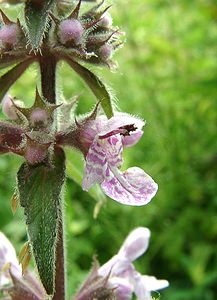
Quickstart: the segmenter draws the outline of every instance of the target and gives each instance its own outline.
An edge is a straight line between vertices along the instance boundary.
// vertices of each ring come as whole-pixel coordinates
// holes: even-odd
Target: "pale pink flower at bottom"
[[[19,264],[14,247],[13,246],[3,233],[0,232],[0,292],[3,292],[4,296],[3,300],[17,299],[28,300],[46,300],[47,297],[41,284],[39,281],[31,272],[27,271],[23,277],[21,267]]]
[[[132,262],[140,256],[146,251],[149,242],[150,232],[147,228],[140,227],[131,232],[124,242],[118,253],[109,260],[109,261],[99,268],[98,274],[103,277],[109,276],[109,282],[111,282],[112,286],[116,287],[117,295],[116,295],[118,300],[128,300],[132,298],[132,294],[134,293],[138,300],[151,300],[151,291],[155,291],[167,287],[169,284],[167,280],[159,280],[152,276],[143,275],[138,272],[135,268]],[[119,297],[118,298],[118,293],[119,289],[122,292]]]
[[[123,172],[120,169],[123,163],[122,157],[123,147],[130,147],[137,143],[143,134],[142,127],[145,125],[143,121],[127,114],[121,113],[117,113],[115,116],[108,120],[105,116],[101,116],[89,121],[85,124],[81,133],[81,139],[83,143],[87,148],[86,163],[82,186],[84,190],[88,191],[94,184],[99,183],[106,195],[123,204],[138,206],[146,204],[155,196],[158,187],[152,178],[141,169],[137,167],[130,168]]]
[[[0,287],[9,283],[11,280],[8,267],[10,267],[11,272],[17,277],[20,278],[22,275],[22,271],[17,258],[16,253],[14,248],[10,242],[5,236],[4,234],[0,232]]]

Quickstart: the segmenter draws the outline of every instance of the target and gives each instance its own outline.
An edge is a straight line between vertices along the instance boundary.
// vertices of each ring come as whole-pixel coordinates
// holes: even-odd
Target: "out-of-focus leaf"
[[[18,64],[10,70],[5,74],[0,77],[0,102],[9,89],[22,74],[32,62],[33,61],[32,59],[28,59]]]
[[[94,73],[77,62],[76,62],[68,57],[65,57],[66,62],[71,66],[74,70],[85,82],[91,90],[97,99],[97,100],[101,102],[101,105],[104,111],[108,118],[111,118],[113,115],[112,101],[112,97],[105,85]]]
[[[24,207],[24,211],[26,218],[26,223],[30,242],[32,246],[33,253],[41,281],[48,295],[52,295],[54,291],[55,259],[55,251],[57,236],[57,232],[60,204],[60,195],[62,186],[64,181],[65,171],[65,159],[63,151],[60,151],[54,156],[53,165],[49,166],[43,164],[36,166],[30,166],[25,163],[22,165],[18,173],[17,180],[21,207]]]
[[[39,49],[41,44],[48,25],[49,16],[49,12],[52,8],[55,1],[54,0],[40,1],[32,0],[28,0],[25,5],[25,16],[28,33],[28,38],[33,50],[37,50]]]

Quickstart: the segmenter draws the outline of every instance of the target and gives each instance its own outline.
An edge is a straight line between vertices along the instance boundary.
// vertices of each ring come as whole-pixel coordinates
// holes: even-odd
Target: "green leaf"
[[[91,90],[97,99],[97,100],[101,102],[101,105],[104,111],[108,118],[112,117],[113,115],[112,101],[112,97],[106,87],[100,79],[93,73],[88,69],[66,56],[64,58],[66,61],[74,70],[85,82]]]
[[[28,36],[30,44],[31,45],[33,50],[37,50],[40,48],[46,29],[48,25],[49,16],[48,14],[49,12],[52,8],[55,1],[53,0],[40,1],[32,0],[28,0],[25,5],[25,16],[27,28]]]
[[[66,172],[67,176],[80,186],[82,186],[83,170],[84,168],[83,163],[81,158],[81,154],[77,151],[73,149],[72,149],[64,151],[66,152],[67,163]],[[89,194],[97,203],[95,209],[94,213],[94,217],[97,217],[98,213],[99,212],[95,210],[98,210],[102,205],[106,203],[106,199],[107,199],[105,195],[101,189],[97,184],[96,186],[90,189]]]
[[[33,61],[33,59],[28,59],[18,64],[6,73],[0,77],[0,102],[9,89],[22,74]]]
[[[57,239],[57,231],[58,227],[59,211],[61,208],[61,201],[60,199],[61,189],[64,182],[65,172],[65,157],[63,151],[61,149],[54,157],[52,164],[48,166],[43,164],[36,166],[30,166],[25,163],[22,165],[18,173],[17,179],[20,201],[21,206],[24,207],[24,211],[26,218],[26,224],[30,242],[40,278],[43,285],[48,295],[52,295],[54,291],[55,273],[55,251]]]
[[[13,65],[22,61],[26,59],[27,58],[23,55],[15,55],[13,56],[8,54],[4,54],[0,56],[0,69],[3,69]]]

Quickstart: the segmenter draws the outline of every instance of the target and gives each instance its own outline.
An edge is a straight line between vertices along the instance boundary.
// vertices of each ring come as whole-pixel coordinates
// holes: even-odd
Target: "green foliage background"
[[[76,181],[80,180],[83,161],[79,154],[69,154],[70,164],[68,168],[69,175],[65,189],[68,266],[69,281],[68,286],[69,293],[75,290],[90,268],[93,254],[98,254],[99,261],[103,263],[115,254],[129,231],[138,226],[145,226],[150,228],[152,232],[150,246],[146,254],[135,265],[143,273],[170,280],[170,287],[161,293],[162,299],[173,300],[214,300],[217,293],[217,204],[216,172],[217,150],[216,128],[217,110],[216,102],[217,86],[217,62],[216,58],[217,44],[217,3],[213,0],[178,0],[174,1],[160,0],[119,0],[114,2],[112,9],[114,23],[126,30],[126,45],[113,57],[118,61],[120,66],[117,72],[111,73],[107,70],[101,69],[96,71],[114,90],[121,110],[143,117],[147,121],[143,138],[138,145],[125,151],[125,168],[132,166],[140,166],[159,183],[159,192],[149,205],[142,207],[131,207],[123,206],[109,199],[101,210],[97,219],[93,219],[93,212],[96,202],[91,195],[84,192],[71,178],[77,176]],[[26,237],[21,208],[13,218],[10,208],[10,200],[15,184],[15,175],[22,160],[14,156],[5,155],[0,158],[0,229],[5,232],[19,250]],[[83,113],[92,108],[94,103],[93,97],[69,67],[62,64],[59,68],[59,85],[67,98],[81,93],[78,112]],[[11,93],[29,103],[33,101],[37,67],[33,66],[15,85]],[[15,10],[9,10],[10,15],[16,15]],[[98,195],[97,191],[93,190],[92,195]]]

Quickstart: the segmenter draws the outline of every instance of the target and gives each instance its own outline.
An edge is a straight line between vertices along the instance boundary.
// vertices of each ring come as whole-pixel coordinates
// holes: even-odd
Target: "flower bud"
[[[101,59],[105,61],[109,59],[109,57],[110,59],[113,53],[113,48],[112,46],[108,44],[105,44],[99,48],[98,51],[98,55]]]
[[[19,30],[17,24],[11,23],[13,24],[5,25],[0,29],[0,42],[4,48],[8,46],[12,47],[16,45],[18,41],[18,34]]]
[[[49,152],[49,148],[53,142],[51,137],[48,134],[44,133],[43,134],[39,132],[36,131],[31,133],[26,134],[26,146],[24,152],[24,156],[27,161],[30,165],[34,165],[42,162],[47,157]]]
[[[16,112],[16,108],[14,104],[10,95],[6,94],[2,101],[2,111],[5,116],[12,120],[16,120],[18,117]]]
[[[30,122],[33,127],[40,126],[41,124],[45,126],[47,125],[49,116],[48,117],[48,113],[45,110],[40,108],[35,108],[37,109],[33,110],[30,116]]]
[[[59,35],[60,41],[64,44],[71,41],[76,45],[78,45],[81,41],[84,30],[81,23],[78,20],[74,19],[69,19],[62,21],[59,26]]]
[[[135,260],[139,257],[147,250],[150,236],[150,230],[147,228],[139,227],[131,232],[126,239],[123,244],[118,254],[119,255],[126,257],[131,262]]]
[[[39,146],[38,148],[35,144],[35,146],[28,146],[26,149],[25,154],[25,158],[30,165],[34,165],[41,162],[46,158],[47,152],[46,150]]]
[[[106,27],[110,27],[112,24],[112,18],[110,14],[109,13],[105,13],[102,17],[98,23],[99,26]]]

